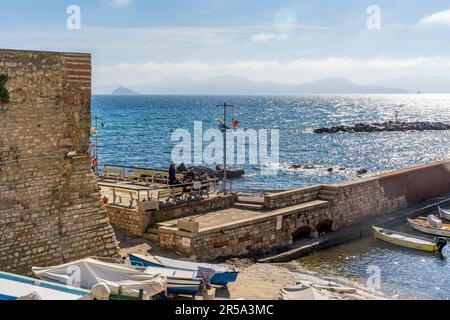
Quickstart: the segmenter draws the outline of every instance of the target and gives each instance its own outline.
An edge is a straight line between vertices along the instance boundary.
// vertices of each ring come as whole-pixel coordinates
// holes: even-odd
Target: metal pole
[[[226,186],[227,174],[227,129],[226,131],[227,125],[227,105],[225,101],[224,106],[224,122],[225,126],[224,135],[224,152],[223,159],[224,157],[223,164],[224,168],[223,187],[223,191],[224,195],[227,194]]]
[[[95,128],[96,132],[95,145],[95,158],[97,162],[97,167],[95,168],[95,172],[98,176],[99,172],[99,168],[98,163],[99,165],[98,159],[99,161],[98,154],[99,156],[98,147],[98,119],[96,115],[95,118]]]

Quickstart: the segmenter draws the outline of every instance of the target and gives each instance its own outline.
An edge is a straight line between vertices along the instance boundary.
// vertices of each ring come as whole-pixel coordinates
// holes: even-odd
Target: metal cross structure
[[[219,105],[216,107],[223,107],[224,113],[224,117],[223,121],[224,121],[223,142],[223,183],[222,190],[224,194],[227,194],[226,184],[227,178],[227,127],[227,107],[233,107],[233,105],[228,105],[225,101],[223,105]]]

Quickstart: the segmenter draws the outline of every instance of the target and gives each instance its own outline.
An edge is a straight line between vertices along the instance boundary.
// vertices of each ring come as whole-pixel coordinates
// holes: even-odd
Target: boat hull
[[[439,211],[440,217],[448,221],[450,221],[450,211],[446,210],[443,209],[439,207]]]
[[[433,253],[438,251],[438,246],[434,241],[416,237],[391,231],[385,229],[374,227],[374,235],[377,239],[399,246],[411,249],[420,250],[420,251],[429,252]],[[390,236],[389,232],[393,233]],[[399,237],[399,235],[404,237]]]
[[[211,284],[222,286],[227,286],[231,282],[236,282],[239,272],[217,272],[211,280]],[[154,259],[145,259],[129,253],[129,258],[132,265],[136,266],[151,267],[164,268],[168,267]],[[174,268],[174,266],[170,266],[170,268]],[[195,269],[190,271],[196,271]]]
[[[42,300],[78,300],[90,294],[90,291],[44,281],[21,276],[8,273],[0,272],[0,300],[16,300],[20,297],[34,292],[38,293]]]
[[[438,236],[446,237],[450,237],[450,229],[441,229],[435,228],[422,224],[419,223],[419,221],[424,221],[426,220],[414,219],[408,219],[408,222],[411,227],[417,231],[428,234]]]

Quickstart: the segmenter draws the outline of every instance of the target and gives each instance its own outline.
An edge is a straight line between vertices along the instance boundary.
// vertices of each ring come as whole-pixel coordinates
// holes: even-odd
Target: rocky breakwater
[[[223,179],[224,173],[223,166],[219,165],[214,169],[207,167],[201,166],[197,166],[187,167],[183,164],[181,164],[176,171],[187,174],[188,170],[189,170],[198,178],[202,177],[212,179]],[[227,179],[233,180],[240,179],[245,176],[245,170],[238,168],[227,168]]]
[[[343,132],[344,133],[372,132],[384,132],[407,131],[432,131],[430,130],[439,131],[450,130],[450,125],[440,122],[386,122],[384,123],[374,123],[370,124],[362,123],[354,125],[344,125],[326,128],[326,127],[314,130],[314,133],[321,134],[330,134]]]

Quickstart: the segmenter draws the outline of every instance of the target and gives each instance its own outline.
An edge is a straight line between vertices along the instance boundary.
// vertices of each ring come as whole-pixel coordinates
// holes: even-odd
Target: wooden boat
[[[450,224],[444,224],[443,223],[442,228],[438,228],[430,226],[427,221],[427,218],[426,218],[420,217],[422,218],[412,219],[408,219],[408,222],[411,227],[416,230],[420,232],[425,233],[432,235],[447,237],[450,237]]]
[[[211,280],[211,284],[223,286],[227,286],[231,282],[235,282],[237,279],[239,273],[233,268],[227,265],[209,264],[203,263],[199,263],[176,260],[166,258],[157,256],[147,256],[136,254],[129,254],[129,258],[132,265],[139,266],[144,266],[160,268],[170,268],[174,269],[191,271],[195,272],[198,271],[199,267],[211,269],[216,272]]]
[[[191,295],[195,297],[199,292],[202,284],[201,280],[196,277],[196,272],[185,270],[181,270],[166,268],[160,268],[148,266],[140,267],[136,266],[137,270],[140,270],[148,274],[160,274],[167,278],[167,287],[168,293],[181,294]]]
[[[439,211],[440,217],[446,220],[450,221],[450,210],[442,209],[441,207],[437,207],[439,208]]]
[[[0,272],[0,300],[16,300],[22,297],[35,293],[43,300],[78,300],[90,294],[90,291],[40,280],[30,278],[8,273]]]
[[[413,249],[429,252],[441,252],[447,243],[447,240],[444,238],[439,238],[434,240],[420,237],[386,229],[374,226],[373,228],[375,237],[380,240],[396,245],[408,248]]]

